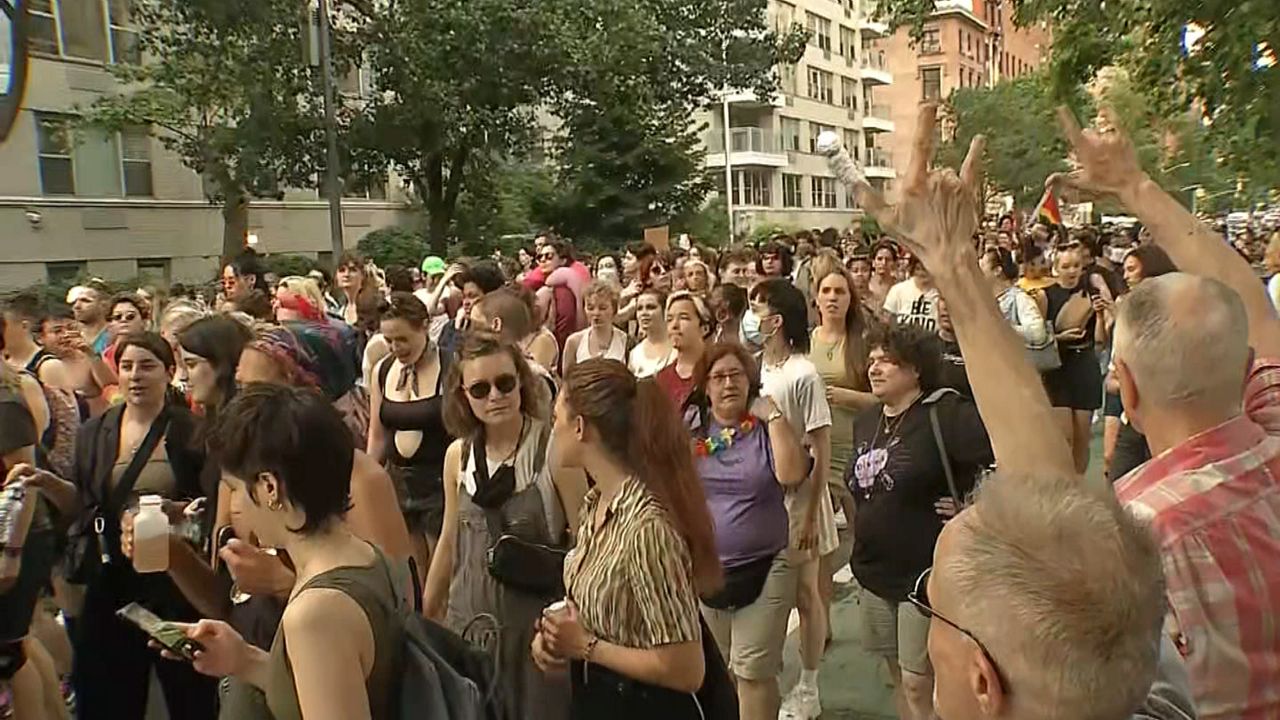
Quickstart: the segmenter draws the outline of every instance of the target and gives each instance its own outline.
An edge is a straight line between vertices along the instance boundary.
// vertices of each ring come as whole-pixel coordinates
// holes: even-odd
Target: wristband
[[[592,635],[586,645],[583,656],[583,662],[590,662],[593,652],[600,641],[599,637]]]

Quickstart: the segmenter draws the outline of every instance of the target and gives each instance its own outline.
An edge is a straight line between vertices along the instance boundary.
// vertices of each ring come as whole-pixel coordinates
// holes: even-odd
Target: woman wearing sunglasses
[[[424,600],[425,613],[461,633],[477,614],[494,615],[503,629],[498,650],[498,675],[504,680],[504,705],[510,717],[568,718],[569,692],[564,677],[541,674],[530,655],[535,623],[545,605],[563,594],[556,577],[511,577],[488,558],[499,539],[547,547],[566,546],[570,518],[576,519],[587,489],[583,472],[550,465],[547,460],[550,432],[548,387],[535,376],[519,348],[485,332],[471,332],[464,338],[459,355],[446,380],[445,423],[455,440],[447,451],[444,473],[444,523],[428,576]],[[546,581],[545,592],[534,586]]]

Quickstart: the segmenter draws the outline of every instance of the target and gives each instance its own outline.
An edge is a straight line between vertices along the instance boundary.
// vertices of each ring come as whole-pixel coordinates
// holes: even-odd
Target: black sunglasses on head
[[[970,631],[934,610],[930,603],[927,590],[932,568],[927,568],[918,578],[912,591],[908,593],[907,600],[924,616],[931,619],[936,619],[953,628],[974,642],[994,669],[1006,693],[1011,690],[1007,679],[984,644]]]
[[[489,396],[493,388],[497,389],[500,395],[506,395],[512,392],[517,384],[517,376],[510,374],[502,374],[490,381],[486,380],[479,381],[465,388],[469,396],[476,400],[483,400]]]

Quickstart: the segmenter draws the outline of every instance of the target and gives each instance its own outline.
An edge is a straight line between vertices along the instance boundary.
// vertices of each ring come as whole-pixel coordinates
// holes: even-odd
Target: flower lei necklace
[[[695,441],[695,454],[699,457],[707,457],[712,456],[732,447],[738,435],[747,435],[760,423],[754,415],[748,415],[736,426],[725,427],[705,438]]]

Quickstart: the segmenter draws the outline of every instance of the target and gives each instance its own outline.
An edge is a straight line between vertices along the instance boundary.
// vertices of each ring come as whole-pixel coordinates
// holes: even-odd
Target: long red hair
[[[577,364],[565,375],[565,401],[595,428],[606,450],[634,471],[637,477],[668,511],[677,530],[689,546],[696,585],[702,594],[714,592],[722,582],[722,567],[716,551],[713,523],[693,457],[691,436],[665,392],[651,379],[637,380],[622,363],[613,360],[593,359]]]

